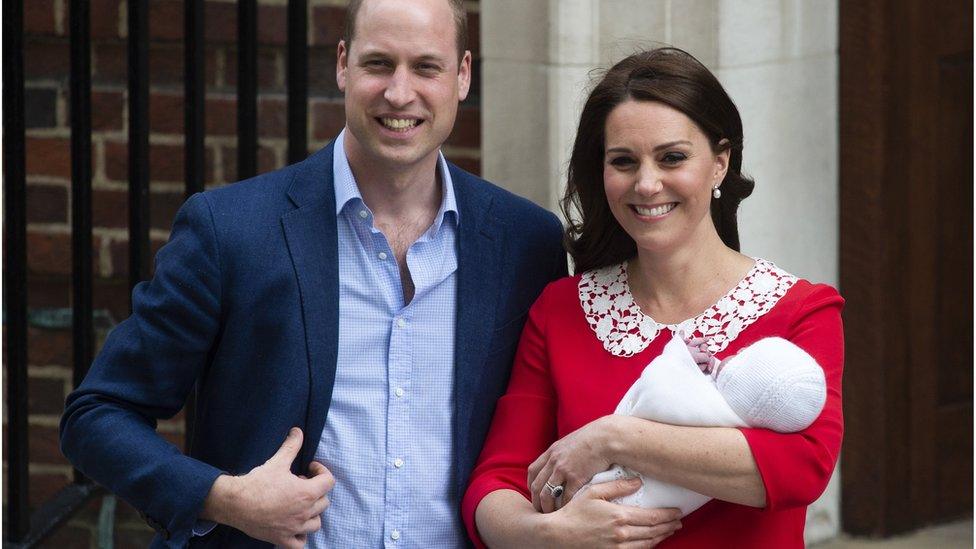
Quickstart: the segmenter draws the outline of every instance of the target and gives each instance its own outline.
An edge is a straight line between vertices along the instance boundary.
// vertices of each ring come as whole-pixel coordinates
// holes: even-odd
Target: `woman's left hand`
[[[570,501],[573,497],[595,474],[607,470],[612,464],[608,451],[608,434],[610,425],[616,416],[610,415],[595,420],[555,442],[528,467],[528,484],[532,497],[532,503],[536,510],[545,513],[554,511]],[[561,487],[563,491],[561,497],[554,497],[550,487]]]

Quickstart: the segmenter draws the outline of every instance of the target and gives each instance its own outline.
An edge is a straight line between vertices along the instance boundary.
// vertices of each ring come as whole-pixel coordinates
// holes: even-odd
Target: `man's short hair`
[[[452,9],[455,21],[458,58],[459,62],[463,57],[466,49],[468,33],[467,24],[467,14],[464,4],[464,0],[446,0]],[[362,5],[364,0],[350,0],[347,8],[345,20],[343,39],[346,44],[346,48],[350,50],[355,33],[355,24],[359,9]]]

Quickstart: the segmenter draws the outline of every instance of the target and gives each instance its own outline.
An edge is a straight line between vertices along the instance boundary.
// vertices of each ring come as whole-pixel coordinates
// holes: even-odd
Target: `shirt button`
[[[406,322],[403,318],[398,318],[396,321],[396,325],[401,328],[403,328],[405,327],[407,323]]]
[[[395,541],[400,539],[400,531],[396,529],[392,531],[390,535],[391,539],[395,540]]]
[[[385,252],[381,252],[377,255],[380,260],[384,260],[387,258],[387,254]]]
[[[401,397],[404,395],[404,391],[403,388],[397,387],[394,392],[397,397]]]
[[[365,210],[361,210],[359,211],[359,215],[362,219],[366,219],[368,216],[368,212]]]
[[[393,463],[396,468],[401,468],[404,464],[404,460],[400,458],[396,458]]]

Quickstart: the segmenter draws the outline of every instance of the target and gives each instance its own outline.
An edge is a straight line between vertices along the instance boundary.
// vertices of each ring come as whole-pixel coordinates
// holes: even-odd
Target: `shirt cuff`
[[[199,537],[204,536],[210,533],[218,524],[212,521],[202,520],[197,520],[194,524],[192,529],[192,533],[194,537]]]

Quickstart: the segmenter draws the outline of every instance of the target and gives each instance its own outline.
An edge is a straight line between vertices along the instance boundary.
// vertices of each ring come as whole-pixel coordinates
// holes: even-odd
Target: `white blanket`
[[[618,405],[614,413],[682,426],[715,427],[764,427],[783,432],[794,432],[806,428],[820,415],[826,398],[826,387],[823,371],[812,357],[791,343],[780,338],[763,339],[745,348],[724,364],[717,381],[701,371],[681,337],[674,335],[661,354],[649,364]],[[699,508],[711,498],[684,488],[644,476],[614,464],[609,470],[592,477],[590,485],[640,475],[643,485],[634,494],[618,499],[618,503],[646,508],[677,507],[686,515]]]

